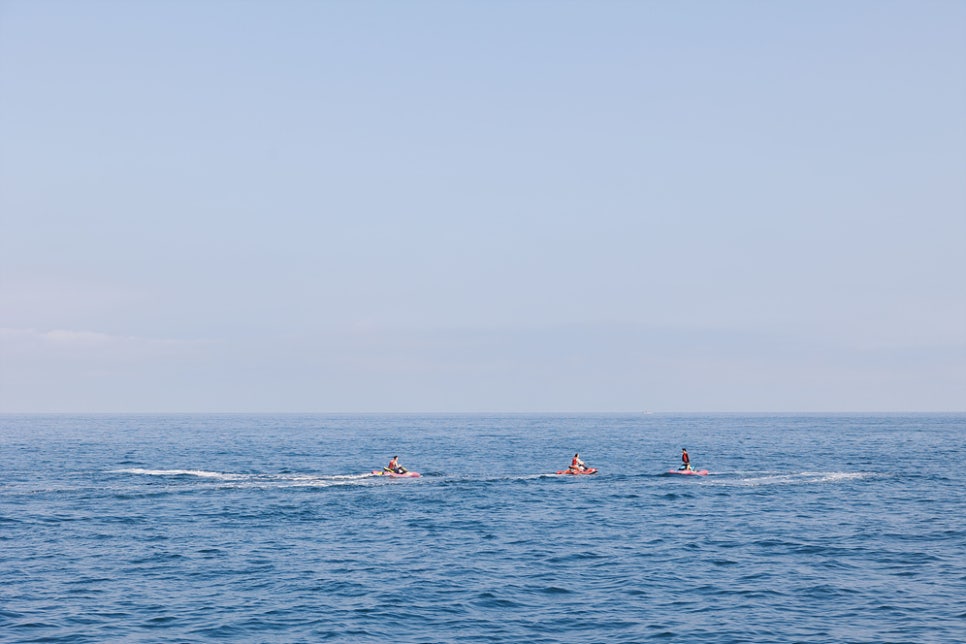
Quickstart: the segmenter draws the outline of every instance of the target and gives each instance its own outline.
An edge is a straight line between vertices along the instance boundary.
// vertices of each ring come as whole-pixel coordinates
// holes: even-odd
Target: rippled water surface
[[[494,415],[440,416],[0,416],[0,641],[41,641],[424,642],[966,642],[966,415],[858,416],[637,415],[578,416]],[[365,474],[395,455],[423,478],[393,480]],[[600,474],[581,477],[554,476],[577,450]],[[708,477],[673,476],[683,446]]]

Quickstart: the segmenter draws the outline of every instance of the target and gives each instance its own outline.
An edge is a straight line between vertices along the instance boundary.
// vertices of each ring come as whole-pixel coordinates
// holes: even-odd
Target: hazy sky
[[[966,1],[437,1],[0,1],[0,411],[931,411],[966,410]]]

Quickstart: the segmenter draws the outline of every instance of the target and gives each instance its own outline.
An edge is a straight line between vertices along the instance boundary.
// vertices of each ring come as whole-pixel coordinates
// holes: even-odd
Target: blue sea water
[[[966,415],[626,415],[190,415],[0,416],[0,641],[9,642],[651,642],[966,642]],[[398,480],[365,475],[395,455],[423,478]],[[594,476],[553,476],[576,453],[601,472]],[[708,477],[673,476],[683,446]]]

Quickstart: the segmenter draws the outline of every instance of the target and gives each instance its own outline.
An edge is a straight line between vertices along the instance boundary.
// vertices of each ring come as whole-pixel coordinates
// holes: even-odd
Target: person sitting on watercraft
[[[583,471],[587,469],[585,464],[579,457],[579,453],[575,453],[571,465],[569,469],[572,471],[577,472]]]
[[[682,470],[693,471],[690,463],[690,459],[686,449],[682,447],[682,453],[681,457],[682,461],[682,466],[678,469]]]
[[[390,461],[388,466],[384,468],[383,467],[384,471],[397,473],[398,474],[402,474],[407,472],[406,468],[398,464],[398,455],[395,455]]]

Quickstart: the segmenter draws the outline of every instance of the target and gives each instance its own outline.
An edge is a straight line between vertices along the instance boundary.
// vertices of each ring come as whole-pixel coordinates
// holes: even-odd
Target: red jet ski
[[[373,475],[394,477],[395,478],[416,478],[421,476],[421,474],[417,472],[408,471],[403,473],[399,473],[390,471],[382,470],[372,470]]]
[[[597,473],[597,468],[587,468],[583,470],[578,470],[568,469],[564,470],[556,471],[556,474],[561,475],[589,475]]]

